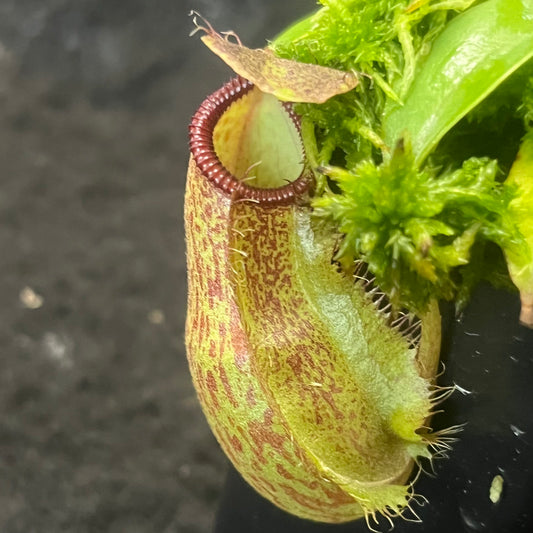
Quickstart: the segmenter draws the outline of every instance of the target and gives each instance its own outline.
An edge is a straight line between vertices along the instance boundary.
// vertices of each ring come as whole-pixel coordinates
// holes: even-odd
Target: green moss
[[[334,97],[323,104],[299,104],[296,109],[303,117],[303,140],[308,157],[316,171],[318,186],[313,204],[316,216],[332,220],[343,237],[336,258],[348,267],[354,259],[364,259],[380,285],[396,305],[422,310],[431,297],[454,299],[463,305],[474,283],[489,276],[499,279],[507,275],[494,246],[525,258],[528,252],[524,237],[508,209],[518,190],[509,184],[502,185],[518,151],[521,137],[533,126],[533,66],[530,18],[533,13],[532,0],[517,0],[522,9],[501,0],[474,1],[470,0],[321,0],[323,7],[276,38],[270,45],[278,56],[359,73],[360,82],[354,91]],[[438,107],[446,107],[445,116],[438,116]],[[399,141],[407,150],[391,146]],[[446,102],[439,102],[439,94],[445,95]],[[478,79],[488,81],[484,88]]]
[[[460,169],[438,173],[437,169],[427,166],[420,170],[416,167],[410,149],[399,146],[390,161],[377,165],[369,160],[362,162],[351,172],[334,166],[322,169],[336,182],[339,193],[329,191],[314,200],[315,215],[333,220],[344,235],[336,259],[350,262],[354,255],[367,262],[380,287],[388,293],[393,303],[419,311],[424,309],[431,297],[451,299],[463,282],[460,272],[454,270],[469,263],[473,244],[480,241],[492,241],[504,246],[510,237],[517,246],[524,240],[506,218],[509,203],[513,197],[512,190],[504,187],[497,181],[498,171],[496,163],[488,159],[472,158],[464,162]]]

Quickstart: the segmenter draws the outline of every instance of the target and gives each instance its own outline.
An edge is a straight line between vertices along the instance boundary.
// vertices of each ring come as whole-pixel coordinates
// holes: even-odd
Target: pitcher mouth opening
[[[189,145],[192,156],[201,173],[215,186],[233,198],[248,199],[262,205],[284,205],[294,203],[310,190],[313,180],[311,174],[305,165],[303,148],[301,143],[299,118],[294,111],[291,104],[281,103],[268,95],[274,102],[268,101],[270,106],[277,106],[286,117],[283,129],[288,136],[278,140],[275,132],[272,136],[274,151],[265,158],[271,160],[264,164],[260,161],[254,162],[255,154],[246,154],[238,158],[240,163],[234,163],[230,150],[225,153],[217,139],[223,135],[233,143],[232,137],[242,136],[247,123],[247,116],[240,122],[230,123],[232,117],[228,117],[224,126],[219,125],[232,105],[245,97],[251,97],[255,85],[242,77],[236,77],[205,99],[193,117],[189,129]],[[289,144],[289,157],[282,157],[276,150],[276,142],[279,149],[286,150]],[[255,179],[254,167],[262,166],[262,178]],[[245,149],[246,152],[254,149],[254,141],[249,141]],[[267,120],[273,114],[268,107],[264,114]],[[261,186],[252,185],[252,181],[261,182]],[[217,124],[218,130],[227,129],[224,133],[217,132]],[[282,170],[276,172],[277,164]],[[273,168],[267,168],[272,161]]]

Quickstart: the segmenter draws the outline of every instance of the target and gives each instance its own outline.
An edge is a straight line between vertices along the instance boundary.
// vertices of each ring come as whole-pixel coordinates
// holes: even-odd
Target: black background
[[[203,533],[211,532],[217,501],[222,497],[216,532],[362,531],[362,522],[341,526],[322,526],[294,519],[268,505],[231,474],[221,495],[226,463],[201,414],[190,382],[183,346],[186,289],[182,221],[183,188],[188,157],[186,127],[199,102],[232,75],[190,32],[193,26],[187,11],[197,9],[220,30],[234,29],[249,46],[260,46],[288,23],[314,7],[313,0],[0,0],[0,364],[0,533],[60,532]],[[446,414],[434,419],[438,426],[468,422],[449,460],[436,463],[437,477],[422,476],[416,488],[430,499],[431,504],[419,509],[424,525],[396,525],[396,531],[531,531],[531,470],[533,337],[517,324],[517,297],[485,289],[479,291],[461,323],[448,313],[443,384],[456,383],[474,392],[466,397],[457,393],[445,404]],[[498,472],[506,479],[502,499],[496,507],[488,500],[489,483]],[[39,309],[28,309],[19,296],[26,286],[44,298]]]

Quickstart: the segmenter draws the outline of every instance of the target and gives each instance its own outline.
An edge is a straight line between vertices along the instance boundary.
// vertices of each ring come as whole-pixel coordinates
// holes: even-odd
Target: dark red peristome
[[[263,205],[271,205],[290,204],[305,193],[310,188],[311,180],[305,171],[295,180],[281,187],[268,189],[253,187],[241,181],[229,172],[221,163],[215,151],[213,141],[213,131],[219,119],[230,105],[249,92],[253,87],[253,83],[239,76],[233,79],[203,101],[198,110],[193,117],[189,129],[189,147],[196,164],[204,176],[217,187],[226,193],[234,197],[254,200]],[[299,129],[299,120],[290,105],[286,105],[285,109],[295,124]]]

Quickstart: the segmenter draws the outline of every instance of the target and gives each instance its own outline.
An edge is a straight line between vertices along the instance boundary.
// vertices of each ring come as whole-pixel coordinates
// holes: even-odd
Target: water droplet
[[[516,357],[511,355],[510,358],[513,362],[517,363],[520,360]]]
[[[526,432],[522,430],[518,427],[512,424],[511,423],[510,428],[511,430],[515,436],[519,437],[525,434]]]
[[[482,531],[486,528],[486,524],[479,520],[477,520],[468,513],[470,512],[461,507],[459,509],[461,517],[464,523],[468,529],[475,531]]]

